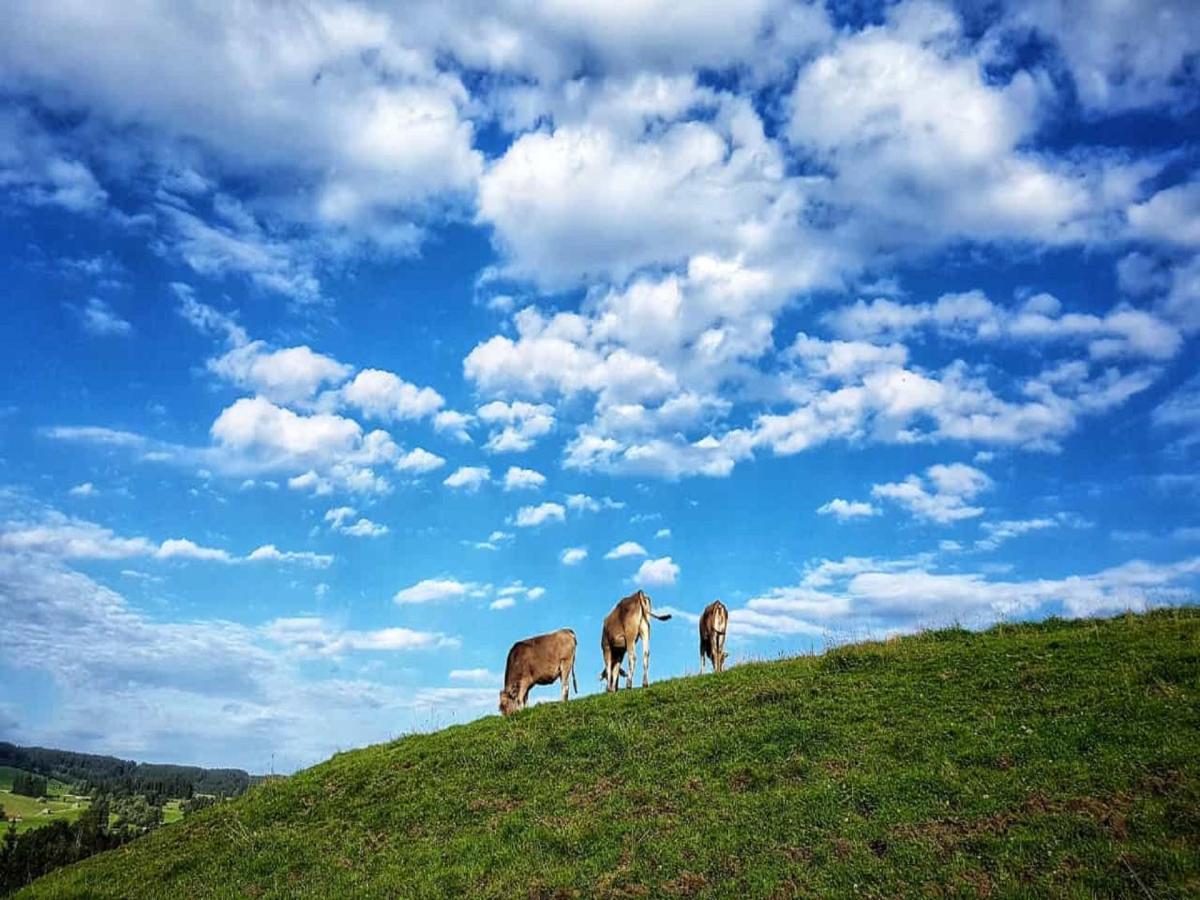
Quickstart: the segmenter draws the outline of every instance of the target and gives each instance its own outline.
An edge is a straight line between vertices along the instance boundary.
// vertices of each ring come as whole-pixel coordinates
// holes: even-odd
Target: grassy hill
[[[661,682],[643,690],[536,707],[508,721],[496,717],[345,754],[36,882],[30,897],[253,896],[802,896],[859,895],[1192,896],[1200,895],[1200,610],[1172,610],[1108,620],[999,627],[982,634],[953,630],[843,648],[822,656],[742,666],[720,675]]]

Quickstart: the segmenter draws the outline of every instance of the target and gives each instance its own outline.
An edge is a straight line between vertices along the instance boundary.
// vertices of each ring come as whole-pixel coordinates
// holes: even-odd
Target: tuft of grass
[[[23,897],[317,897],[872,896],[1197,896],[1200,886],[1200,610],[1178,609],[1105,620],[1006,625],[981,633],[953,630],[838,649],[822,656],[744,665],[718,675],[661,682],[647,689],[537,706],[506,720],[495,717],[348,753],[40,880]]]

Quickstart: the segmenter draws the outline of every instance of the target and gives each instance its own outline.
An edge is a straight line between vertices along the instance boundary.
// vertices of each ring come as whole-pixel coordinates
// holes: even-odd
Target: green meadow
[[[1186,897],[1200,893],[1200,610],[1180,609],[1111,619],[998,626],[981,634],[955,629],[839,648],[822,655],[743,665],[720,674],[664,681],[642,689],[536,706],[507,720],[496,717],[347,753],[56,873],[27,888],[26,897],[734,897],[925,896]]]

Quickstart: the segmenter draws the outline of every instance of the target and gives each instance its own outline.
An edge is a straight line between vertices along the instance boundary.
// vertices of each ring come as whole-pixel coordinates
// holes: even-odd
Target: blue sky
[[[718,596],[729,606],[735,662],[946,624],[1109,613],[1193,601],[1200,576],[1200,84],[1200,25],[1186,3],[814,4],[777,2],[627,4],[416,2],[404,7],[349,2],[75,4],[21,2],[10,11],[0,56],[0,354],[0,738],[145,759],[290,770],[346,748],[493,712],[510,642],[564,625],[578,632],[580,686],[599,690],[598,623],[616,600],[640,586],[676,616],[653,631],[653,678],[696,672],[696,615]]]

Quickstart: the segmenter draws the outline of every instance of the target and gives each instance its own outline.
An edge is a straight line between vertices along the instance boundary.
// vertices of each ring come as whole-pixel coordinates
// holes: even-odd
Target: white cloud
[[[451,681],[464,681],[489,683],[499,683],[501,680],[501,676],[485,668],[475,668],[471,669],[455,669],[450,671],[448,676]]]
[[[948,7],[911,3],[890,6],[884,24],[846,33],[829,50],[801,69],[790,99],[792,117],[787,135],[798,153],[810,155],[832,171],[826,198],[849,218],[846,237],[862,246],[907,252],[921,245],[963,239],[1073,242],[1104,231],[1105,215],[1133,196],[1145,174],[1116,156],[1068,160],[1025,149],[1039,126],[1047,85],[1021,68],[1003,80],[987,73],[988,61],[965,38],[957,14]]]
[[[880,514],[880,510],[870,503],[861,501],[848,501],[841,498],[836,498],[824,504],[816,510],[819,515],[833,515],[838,521],[843,522],[858,518],[872,517]]]
[[[430,202],[452,200],[470,192],[482,166],[466,111],[470,98],[459,79],[436,65],[437,49],[412,42],[439,40],[407,15],[402,22],[383,11],[330,3],[304,11],[280,6],[215,9],[200,24],[171,3],[157,2],[137,15],[124,9],[105,16],[82,16],[25,3],[10,15],[3,77],[14,88],[52,92],[65,108],[88,110],[93,144],[118,135],[126,142],[142,140],[141,155],[155,161],[190,146],[222,172],[235,176],[270,171],[285,173],[278,188],[261,187],[263,206],[312,231],[333,248],[364,240],[386,250],[410,251],[420,236],[420,213]],[[305,300],[316,297],[314,289],[297,285],[298,272],[280,263],[276,244],[228,217],[217,234],[181,235],[183,254],[203,259],[197,270],[250,273],[265,287]],[[94,206],[103,193],[82,164],[57,158],[57,167],[77,169],[58,177],[61,205]],[[181,178],[178,168],[168,187],[195,208],[208,186],[204,177]],[[147,49],[134,59],[121,50],[131,42]],[[269,44],[244,39],[246,35],[272,34]],[[176,206],[163,201],[165,209],[185,216]]]
[[[155,553],[155,557],[161,559],[181,559],[207,561],[230,562],[234,559],[226,550],[201,546],[188,539],[169,539],[163,541]],[[257,561],[263,557],[255,556],[256,551],[246,558],[251,561]],[[333,560],[329,556],[326,566]]]
[[[572,566],[579,564],[587,558],[588,552],[586,548],[580,547],[571,547],[563,550],[560,555],[560,560],[563,565]]]
[[[1015,0],[1009,11],[1010,23],[1018,28],[1033,27],[1055,44],[1072,77],[1079,100],[1089,112],[1113,114],[1143,106],[1153,107],[1194,102],[1196,75],[1188,66],[1200,41],[1200,32],[1191,0],[1161,0],[1152,4],[1107,2],[1100,0]]]
[[[472,583],[464,583],[452,578],[435,578],[423,580],[399,591],[392,597],[396,604],[417,604],[460,599],[476,591],[479,587]]]
[[[441,648],[456,648],[460,642],[441,633],[420,631],[401,627],[391,627],[368,631],[342,630],[317,617],[276,618],[262,626],[262,633],[268,640],[286,647],[302,656],[337,656],[349,652],[397,652]]]
[[[499,550],[501,545],[512,540],[516,537],[513,533],[500,530],[493,530],[489,535],[486,540],[475,542],[470,545],[477,549],[493,551]]]
[[[627,541],[618,545],[605,554],[605,559],[618,559],[636,556],[646,556],[648,552],[639,544],[632,541]]]
[[[1181,441],[1184,446],[1200,442],[1200,375],[1195,375],[1181,385],[1153,410],[1152,421],[1156,427],[1182,431],[1184,435]]]
[[[433,471],[445,465],[445,459],[422,448],[418,447],[400,455],[395,462],[396,471],[418,474],[425,474]]]
[[[672,536],[672,532],[670,528],[661,528],[655,532],[655,537],[659,539],[669,538]]]
[[[827,314],[824,319],[842,336],[870,340],[902,338],[921,328],[930,328],[943,338],[965,341],[1005,341],[1039,345],[1054,342],[1073,342],[1086,346],[1090,355],[1098,360],[1125,357],[1169,360],[1180,350],[1182,338],[1174,326],[1150,313],[1121,305],[1100,316],[1089,313],[1063,313],[1061,303],[1049,293],[1033,294],[1012,310],[993,304],[980,290],[963,293],[942,295],[933,304],[902,304],[883,298],[842,307]],[[903,358],[894,361],[903,364]]]
[[[1144,202],[1130,207],[1128,213],[1131,229],[1136,236],[1156,242],[1166,242],[1193,248],[1200,247],[1200,179],[1173,186],[1160,191]]]
[[[308,551],[281,551],[273,544],[268,544],[260,547],[250,553],[247,558],[250,561],[260,561],[293,562],[317,568],[326,568],[332,564],[333,556],[326,554],[320,554]]]
[[[1025,534],[1036,531],[1057,528],[1060,523],[1058,519],[1047,517],[1019,520],[1006,520],[994,522],[983,522],[980,526],[987,536],[974,542],[976,549],[985,550],[993,550],[999,547],[1002,543]]]
[[[643,561],[632,580],[637,584],[656,585],[665,585],[674,584],[680,572],[680,568],[669,556],[656,559]]]
[[[333,530],[339,533],[355,537],[366,537],[373,538],[383,536],[389,532],[388,527],[363,517],[351,522],[357,514],[353,508],[344,506],[328,510],[323,519],[330,523]]]
[[[294,489],[312,488],[324,494],[334,486],[357,492],[382,492],[388,489],[387,480],[373,473],[372,466],[394,460],[399,451],[386,432],[374,431],[365,434],[356,421],[328,413],[305,415],[275,405],[263,397],[239,399],[220,414],[209,430],[216,444],[210,460],[233,473],[263,471],[304,472],[303,478],[294,478],[288,482]]]
[[[872,496],[889,500],[902,506],[917,518],[943,525],[982,515],[984,510],[980,507],[970,506],[968,502],[992,486],[992,481],[985,473],[966,464],[956,463],[948,465],[932,465],[926,471],[924,480],[920,475],[911,475],[902,482],[875,484],[872,489]]]
[[[566,505],[570,510],[582,512],[598,512],[603,509],[622,509],[626,506],[624,502],[616,501],[608,497],[594,498],[586,494],[571,494],[566,497]]]
[[[493,453],[522,452],[531,448],[538,438],[548,434],[554,427],[553,407],[547,404],[532,404],[521,401],[507,403],[497,400],[480,407],[476,412],[477,419],[493,428],[483,449]]]
[[[0,524],[0,550],[44,556],[59,560],[113,560],[142,557],[168,561],[177,560],[215,562],[230,564],[261,561],[296,562],[317,567],[327,567],[334,561],[332,556],[304,552],[280,551],[273,545],[261,547],[244,557],[239,557],[222,548],[207,547],[187,538],[170,538],[157,543],[145,537],[123,537],[95,523],[66,516],[53,510],[43,510],[38,521],[8,521]]]
[[[514,521],[518,527],[535,527],[551,521],[561,522],[565,520],[565,508],[560,504],[548,501],[534,506],[525,506],[518,509]]]
[[[488,608],[492,610],[501,610],[510,608],[515,605],[515,599],[510,596],[500,597],[490,603]]]
[[[853,635],[863,631],[907,631],[956,623],[977,627],[1044,608],[1070,616],[1102,615],[1182,602],[1193,595],[1200,570],[1200,559],[1186,559],[1176,563],[1152,564],[1136,560],[1091,574],[1072,575],[1058,579],[999,580],[982,573],[934,572],[929,555],[892,560],[850,558],[811,565],[799,584],[769,591],[748,601],[744,608],[730,608],[731,635],[746,637],[797,635],[835,639],[838,634]]]
[[[222,378],[242,388],[253,391],[276,403],[293,404],[308,400],[326,383],[341,383],[353,369],[304,346],[270,351],[264,341],[252,341],[232,348],[222,356],[209,360],[207,366],[210,371]]]
[[[490,467],[481,467],[461,466],[443,480],[444,485],[456,489],[460,489],[473,494],[490,479]]]
[[[97,297],[90,297],[82,307],[72,307],[78,315],[83,329],[94,336],[102,337],[131,335],[133,331],[132,325],[115,312],[109,304]]]
[[[69,489],[68,494],[74,497],[88,498],[96,496],[99,492],[92,482],[84,482]]]
[[[340,397],[343,402],[357,409],[367,416],[385,421],[410,420],[420,419],[435,413],[444,405],[444,400],[438,392],[428,387],[419,387],[404,380],[393,373],[377,369],[364,369],[357,374],[353,380],[341,389]]]
[[[538,472],[533,470],[512,466],[506,471],[503,482],[504,490],[506,491],[534,489],[540,489],[546,482],[545,476]]]
[[[455,439],[463,443],[470,443],[471,439],[468,428],[476,420],[473,416],[452,410],[442,410],[434,416],[434,426],[436,431],[447,433]]]
[[[776,145],[764,139],[761,123],[750,105],[728,99],[718,104],[713,95],[694,90],[694,100],[718,109],[709,120],[673,123],[650,131],[623,133],[594,124],[566,125],[522,135],[485,172],[480,182],[479,215],[495,228],[497,242],[510,257],[509,271],[552,287],[598,276],[611,276],[619,280],[641,266],[678,264],[697,251],[735,255],[745,232],[766,217],[771,204],[783,190],[783,161]]]

